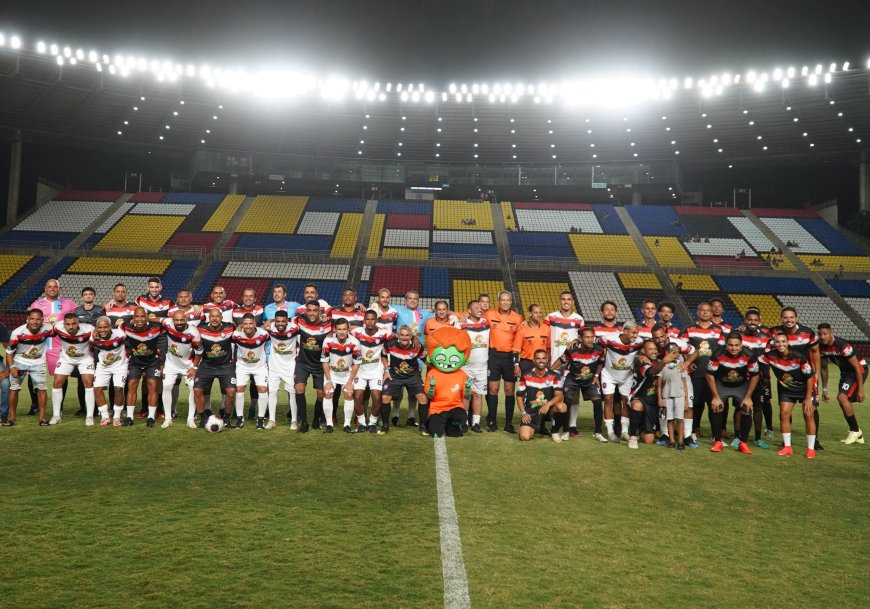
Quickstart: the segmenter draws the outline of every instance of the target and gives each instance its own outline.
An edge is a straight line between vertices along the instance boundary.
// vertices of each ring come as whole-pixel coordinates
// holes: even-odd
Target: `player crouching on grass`
[[[471,379],[461,368],[466,362],[471,350],[471,341],[466,332],[449,326],[437,329],[428,336],[426,341],[427,361],[431,366],[425,377],[424,385],[429,402],[429,406],[426,420],[421,412],[421,433],[437,439],[445,435],[455,437],[463,436],[462,428],[468,417],[463,401],[470,399]]]
[[[564,399],[560,375],[548,369],[548,351],[540,349],[533,353],[533,369],[527,373],[521,373],[518,383],[517,400],[520,411],[520,425],[518,431],[518,439],[523,442],[531,440],[541,425],[541,418],[551,412],[554,422],[550,436],[554,443],[559,443],[569,438],[568,409]]]
[[[646,339],[643,344],[639,357],[634,362],[634,380],[629,396],[630,411],[629,415],[629,439],[627,445],[629,449],[638,449],[638,437],[646,444],[652,444],[655,440],[655,431],[660,415],[660,411],[664,409],[660,392],[660,373],[664,367],[676,361],[680,356],[679,346],[675,349],[667,349],[661,357],[657,343],[651,339]]]

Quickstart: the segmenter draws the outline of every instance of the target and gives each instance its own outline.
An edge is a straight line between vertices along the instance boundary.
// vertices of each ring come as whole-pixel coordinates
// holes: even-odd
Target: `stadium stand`
[[[681,240],[675,237],[660,236],[662,237],[645,236],[644,240],[658,263],[665,268],[695,268],[695,265]]]
[[[690,235],[687,227],[682,224],[678,215],[671,206],[629,206],[625,208],[643,236],[660,236],[683,237]]]
[[[295,233],[308,201],[308,196],[257,195],[247,212],[242,218],[237,229],[239,233],[290,234]]]
[[[94,245],[94,250],[144,252],[159,252],[165,245],[183,222],[183,218],[176,216],[137,215],[128,215],[121,218],[105,235],[99,242]]]
[[[761,219],[764,224],[783,242],[791,242],[799,244],[795,247],[790,248],[797,253],[824,254],[828,254],[829,250],[812,235],[796,220],[792,218],[770,218],[766,217]]]
[[[820,256],[804,254],[799,254],[798,257],[802,262],[810,268],[819,271],[834,272],[857,273],[870,274],[870,257],[866,256],[840,256],[832,255],[826,256],[822,255]]]
[[[811,218],[807,219],[797,219],[798,224],[808,232],[832,254],[849,256],[854,255],[863,255],[864,251],[849,240],[840,232],[821,218]]]
[[[335,237],[330,254],[332,258],[349,258],[353,257],[356,251],[357,242],[362,226],[363,218],[363,214],[359,213],[343,213]]]
[[[610,235],[602,235],[570,234],[568,238],[577,259],[582,264],[617,266],[645,266],[645,260],[630,236]]]
[[[829,285],[838,293],[844,297],[870,297],[870,281],[866,280],[828,280]],[[866,318],[870,319],[870,315]]]
[[[433,207],[433,228],[444,230],[482,230],[493,231],[493,223],[490,204],[486,203],[471,203],[459,200],[435,200]]]
[[[600,305],[605,300],[613,300],[617,305],[617,321],[621,323],[634,319],[633,310],[623,293],[622,289],[614,273],[573,271],[568,273],[569,281],[575,296],[575,304],[577,310],[587,322],[600,319]]]
[[[45,231],[46,227],[50,227],[52,232],[81,233],[112,206],[112,202],[105,201],[59,200],[55,199],[39,208],[13,228],[10,234],[27,231],[32,231],[38,233]]]
[[[242,195],[228,195],[222,201],[202,228],[203,231],[223,232],[238,210],[246,198]]]
[[[55,196],[53,200],[58,201],[75,201],[112,202],[116,201],[123,196],[124,192],[120,191],[88,190],[66,189]]]
[[[624,235],[628,234],[627,229],[616,212],[614,206],[607,204],[593,204],[591,207],[595,214],[599,224],[605,234],[618,235]]]

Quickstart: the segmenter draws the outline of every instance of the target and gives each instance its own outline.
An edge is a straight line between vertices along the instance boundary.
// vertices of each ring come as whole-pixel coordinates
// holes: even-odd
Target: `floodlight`
[[[748,84],[752,84],[756,81],[757,76],[754,70],[751,70],[747,72],[746,77],[746,81]]]
[[[98,63],[95,64],[96,69],[98,72],[102,72],[103,71],[102,64]]]
[[[818,81],[816,74],[813,74],[809,76],[808,83],[810,86],[816,86]]]
[[[19,36],[13,35],[10,39],[10,47],[13,49],[17,50],[21,48],[21,40]]]
[[[38,43],[37,41],[36,49],[38,53],[43,54],[45,53],[47,49],[46,45],[43,41],[39,41]]]
[[[109,70],[110,74],[114,75],[116,73],[116,69],[114,65],[109,65]]]
[[[830,72],[826,72],[824,76],[824,82],[827,83],[831,83],[832,79],[832,76]]]
[[[74,57],[73,57],[69,59],[69,63],[72,65],[77,65],[78,62],[76,58]]]
[[[432,103],[434,100],[434,93],[431,91],[426,91],[424,97],[426,103]]]
[[[821,64],[817,64],[816,68],[815,69],[815,74],[821,74],[823,70],[823,66]]]
[[[490,88],[488,84],[485,83],[481,85],[481,93],[485,95],[489,94]],[[870,66],[870,60],[868,60],[868,66]]]
[[[829,72],[833,72],[836,71],[836,64],[837,63],[833,62],[829,65]]]
[[[378,100],[380,101],[384,101],[386,98],[386,94],[382,92],[378,95]]]
[[[684,89],[691,89],[693,86],[693,78],[689,77],[685,79],[684,84]]]
[[[782,80],[782,84],[781,82],[783,88],[789,88],[790,86],[790,80],[787,78],[786,78]]]
[[[447,100],[447,94],[446,92],[442,92],[441,96],[441,100],[446,102]]]
[[[801,71],[801,75],[803,76],[807,76],[809,72],[809,68],[806,65],[802,67]]]
[[[842,67],[843,72],[844,71],[848,71],[850,67],[850,63],[849,61],[845,61]]]
[[[75,52],[75,56],[77,60],[81,61],[84,60],[85,56],[84,51],[81,49],[77,49]]]
[[[53,43],[54,44],[51,44],[49,48],[49,52],[53,55],[58,55],[60,51],[58,45]],[[108,63],[106,60],[104,63]]]
[[[57,65],[62,66],[64,65],[64,58],[60,55],[59,54],[56,58]]]
[[[6,40],[5,35],[2,33],[0,33],[0,47],[5,46]]]
[[[455,94],[457,89],[457,85],[454,83],[450,83],[448,89],[451,94]]]
[[[88,54],[88,61],[92,63],[96,63],[100,60],[99,59],[97,52],[92,50]]]
[[[66,46],[63,50],[63,56],[66,58],[70,58],[72,55],[72,51],[70,47]]]
[[[468,88],[467,84],[463,83],[460,88],[460,90],[462,94],[466,94],[468,92]]]
[[[122,131],[120,130],[118,130],[117,133],[117,135],[120,135],[118,136],[122,135]]]
[[[403,101],[407,101],[409,97],[408,93],[407,91],[403,91],[400,96],[402,102]]]
[[[102,58],[102,63],[106,64],[110,64],[111,62],[109,56],[103,53]],[[52,45],[53,48],[56,45]],[[52,53],[54,53],[54,50],[52,50]]]

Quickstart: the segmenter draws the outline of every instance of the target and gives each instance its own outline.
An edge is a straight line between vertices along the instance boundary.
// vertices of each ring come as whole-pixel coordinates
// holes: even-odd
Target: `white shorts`
[[[268,389],[270,393],[277,392],[280,388],[282,381],[286,391],[295,393],[295,373],[293,369],[288,372],[280,371],[270,368],[268,372]]]
[[[108,387],[112,383],[116,389],[120,388],[123,389],[126,383],[127,377],[127,365],[120,368],[110,368],[106,369],[100,368],[95,371],[94,387]]]
[[[46,364],[44,361],[40,363],[30,365],[13,362],[13,366],[19,369],[17,378],[9,374],[10,386],[10,390],[15,391],[20,390],[26,375],[30,374],[35,388],[43,392],[46,388]]]
[[[181,377],[182,381],[192,389],[193,385],[193,379],[187,377],[187,370],[182,370],[177,368],[166,366],[163,374],[164,382],[164,386],[174,385],[178,377]]]
[[[80,375],[94,375],[95,369],[93,360],[89,358],[86,358],[78,362],[64,361],[58,361],[55,370],[55,375],[70,376],[76,368],[78,370]]]
[[[667,414],[667,420],[674,420],[684,418],[685,414],[685,410],[689,407],[688,397],[684,396],[685,397],[669,398],[663,398],[663,402],[665,406]]]
[[[383,380],[382,376],[376,379],[364,378],[358,375],[354,378],[353,385],[353,390],[363,390],[367,388],[376,391],[382,391],[383,387]]]
[[[481,395],[487,395],[487,384],[488,368],[478,368],[478,369],[463,367],[462,369],[468,376],[471,381],[471,389],[474,394]]]
[[[254,380],[254,384],[260,387],[267,386],[268,368],[264,366],[259,368],[253,368],[238,366],[236,368],[236,384],[238,387],[247,386],[252,377]]]
[[[614,379],[606,369],[602,369],[600,374],[601,392],[604,395],[613,395],[618,388],[620,394],[625,397],[629,396],[633,382],[631,375],[627,378],[618,382]]]
[[[339,386],[346,387],[350,376],[350,372],[339,372],[331,371],[330,375],[333,386]],[[326,383],[326,380],[323,382]]]

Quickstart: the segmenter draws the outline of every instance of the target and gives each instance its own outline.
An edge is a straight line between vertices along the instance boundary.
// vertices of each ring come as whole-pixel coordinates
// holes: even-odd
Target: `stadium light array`
[[[49,57],[61,68],[89,65],[99,72],[126,78],[134,75],[149,76],[161,83],[175,83],[183,79],[200,81],[206,87],[265,100],[285,101],[316,95],[326,102],[341,102],[350,97],[362,102],[381,102],[397,98],[403,103],[432,104],[440,97],[442,103],[472,103],[482,97],[492,104],[517,103],[552,104],[557,102],[573,108],[592,107],[617,108],[670,99],[680,92],[695,91],[700,97],[709,98],[723,95],[728,88],[744,84],[757,93],[765,92],[770,81],[779,83],[783,89],[797,86],[798,73],[808,87],[833,83],[838,66],[837,62],[807,66],[774,67],[769,73],[752,69],[742,74],[726,72],[705,77],[665,78],[656,79],[644,76],[568,79],[558,82],[540,82],[535,85],[522,82],[451,82],[442,90],[417,83],[370,82],[364,79],[353,81],[342,76],[320,76],[301,68],[227,68],[193,64],[129,54],[102,54],[97,51],[39,40],[28,45],[22,36],[0,32],[0,49]],[[852,65],[847,61],[841,64],[840,71],[848,71]],[[870,71],[870,57],[865,67]]]

